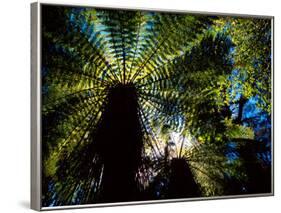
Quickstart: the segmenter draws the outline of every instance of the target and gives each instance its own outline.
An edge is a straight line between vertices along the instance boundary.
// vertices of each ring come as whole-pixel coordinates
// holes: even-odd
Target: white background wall
[[[30,0],[2,0],[0,12],[0,130],[0,212],[30,212],[29,206],[30,186],[30,91]],[[198,213],[203,212],[230,212],[277,212],[281,206],[280,173],[280,121],[281,111],[280,96],[281,79],[280,72],[280,60],[279,53],[281,33],[280,1],[275,0],[90,0],[77,1],[71,0],[59,0],[56,2],[67,3],[86,3],[98,5],[104,5],[157,8],[174,9],[180,9],[194,11],[202,11],[235,13],[269,15],[275,15],[275,21],[275,127],[275,196],[273,197],[207,201],[187,202],[183,203],[161,204],[133,206],[119,207],[111,207],[96,209],[68,210],[64,212],[108,212],[115,211],[116,213],[127,212],[194,212]]]

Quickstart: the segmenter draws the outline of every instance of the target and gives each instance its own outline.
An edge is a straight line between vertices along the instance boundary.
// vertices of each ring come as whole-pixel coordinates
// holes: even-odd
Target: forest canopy
[[[270,18],[222,16],[145,11],[101,9],[81,7],[70,7],[42,5],[42,64],[41,68],[42,84],[42,206],[56,206],[110,202],[138,201],[267,193],[272,193],[272,146],[271,141],[272,77],[272,31]]]

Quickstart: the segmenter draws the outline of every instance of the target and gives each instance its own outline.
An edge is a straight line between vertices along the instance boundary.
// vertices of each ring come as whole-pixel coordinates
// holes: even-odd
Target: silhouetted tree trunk
[[[104,164],[104,170],[102,176],[101,190],[102,201],[107,202],[112,202],[136,200],[137,198],[137,188],[135,179],[138,168],[140,164],[143,145],[141,128],[138,110],[138,106],[136,88],[132,85],[121,85],[121,84],[110,89],[108,95],[101,120],[98,126],[93,142],[97,144],[97,151]]]
[[[238,115],[236,119],[235,118],[235,123],[240,124],[242,124],[243,110],[245,105],[248,100],[249,99],[244,98],[246,97],[241,96],[238,102],[239,106],[238,111]]]
[[[179,158],[173,158],[171,164],[171,170],[170,181],[168,189],[169,193],[169,198],[181,198],[196,197],[200,196],[200,191],[197,184],[194,179],[191,171],[185,159]]]

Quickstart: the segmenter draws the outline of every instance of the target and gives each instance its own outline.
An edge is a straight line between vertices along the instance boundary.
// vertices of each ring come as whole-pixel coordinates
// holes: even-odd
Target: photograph
[[[40,86],[40,164],[40,203],[43,208],[103,204],[157,202],[273,195],[273,20],[271,16],[242,15],[196,12],[150,10],[45,4],[39,4],[40,60],[39,76]]]

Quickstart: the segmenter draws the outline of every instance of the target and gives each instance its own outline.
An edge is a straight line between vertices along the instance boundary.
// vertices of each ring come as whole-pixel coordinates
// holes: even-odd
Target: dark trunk
[[[238,112],[238,115],[236,119],[235,118],[235,123],[240,124],[242,124],[243,112],[244,107],[246,103],[248,100],[242,96],[241,95],[241,99],[240,97],[238,104],[239,104]]]
[[[246,193],[256,194],[261,193],[268,193],[272,192],[271,181],[272,178],[271,165],[266,165],[262,160],[258,159],[257,154],[262,153],[266,153],[270,151],[270,148],[266,147],[265,142],[248,139],[234,139],[237,141],[244,141],[245,143],[244,145],[239,147],[238,149],[240,157],[244,162],[244,164],[247,176],[246,187]]]
[[[97,152],[104,164],[104,168],[101,186],[101,190],[102,202],[110,202],[129,201],[137,199],[137,190],[135,178],[140,163],[143,144],[141,128],[138,111],[138,106],[136,88],[132,85],[119,85],[110,89],[108,95],[101,120],[98,126],[94,141],[97,145]]]
[[[169,194],[170,198],[181,198],[196,197],[200,196],[200,191],[197,184],[194,179],[191,171],[185,159],[179,158],[173,158],[171,164],[171,171],[169,189]]]

